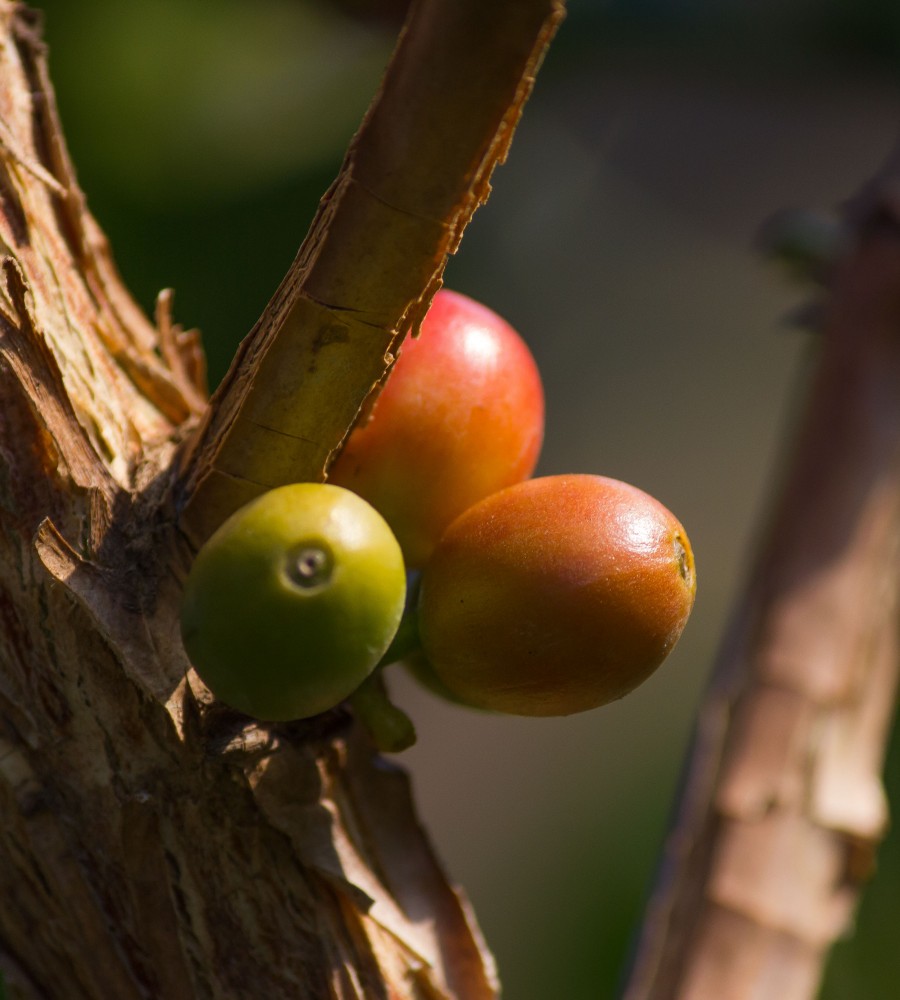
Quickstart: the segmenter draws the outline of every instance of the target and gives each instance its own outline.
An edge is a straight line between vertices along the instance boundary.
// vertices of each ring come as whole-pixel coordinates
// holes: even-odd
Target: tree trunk
[[[104,238],[86,208],[61,138],[36,17],[18,3],[0,0],[0,375],[3,405],[0,420],[0,804],[2,810],[0,964],[8,994],[23,998],[239,997],[488,999],[498,993],[493,968],[462,894],[448,883],[416,819],[404,773],[375,754],[343,706],[313,720],[277,726],[254,723],[215,702],[188,666],[177,629],[180,588],[196,546],[243,500],[283,481],[319,478],[373,386],[386,374],[385,354],[422,315],[470,215],[487,194],[489,173],[505,152],[541,54],[563,12],[557,0],[503,0],[494,5],[426,0],[416,5],[376,102],[300,254],[211,405],[205,402],[202,355],[196,336],[171,324],[167,295],[160,296],[155,327],[140,313],[116,274]],[[411,140],[424,137],[419,156],[408,157]]]

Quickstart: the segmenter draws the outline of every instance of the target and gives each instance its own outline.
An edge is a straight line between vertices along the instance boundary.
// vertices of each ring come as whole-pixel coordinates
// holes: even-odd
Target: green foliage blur
[[[548,57],[509,158],[447,272],[448,284],[489,303],[512,321],[533,347],[548,387],[548,435],[540,472],[594,471],[633,481],[671,506],[691,535],[699,567],[698,605],[681,645],[655,678],[622,703],[562,721],[499,719],[443,705],[398,677],[395,690],[417,723],[421,742],[402,760],[412,771],[422,812],[449,870],[467,889],[498,960],[508,1000],[600,1000],[614,996],[664,831],[693,714],[771,495],[807,367],[809,337],[784,321],[806,299],[754,254],[754,235],[767,216],[786,205],[830,209],[873,173],[893,144],[900,86],[900,6],[890,0],[570,0],[570,15]],[[203,331],[214,385],[285,272],[378,82],[394,41],[402,0],[150,0],[146,2],[46,0],[43,7],[60,112],[82,184],[137,301],[150,313],[160,288],[175,287],[175,320]],[[829,1000],[894,1000],[900,981],[900,843],[893,833],[880,854],[880,871],[866,895],[856,936],[836,950],[822,995]],[[889,793],[900,802],[900,746],[895,740],[888,763]]]

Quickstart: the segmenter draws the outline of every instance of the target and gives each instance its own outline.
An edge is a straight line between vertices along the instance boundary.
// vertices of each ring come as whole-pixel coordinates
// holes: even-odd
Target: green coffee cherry
[[[284,721],[308,717],[330,709],[350,695],[374,669],[395,636],[405,604],[405,569],[399,546],[386,522],[368,503],[346,489],[330,485],[305,483],[273,489],[239,510],[220,527],[199,552],[185,584],[181,620],[184,647],[197,673],[219,699],[236,709],[265,721]]]

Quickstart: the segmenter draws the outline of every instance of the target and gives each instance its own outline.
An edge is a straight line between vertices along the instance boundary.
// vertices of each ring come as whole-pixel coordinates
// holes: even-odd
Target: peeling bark
[[[504,153],[541,54],[562,11],[553,0],[483,4],[427,1],[418,6],[374,108],[295,265],[245,346],[211,409],[204,400],[202,355],[195,334],[173,326],[163,292],[154,326],[141,314],[115,272],[105,241],[85,205],[62,141],[36,16],[15,1],[0,0],[0,596],[0,969],[14,998],[226,998],[253,996],[348,1000],[487,1000],[497,994],[494,970],[463,895],[447,881],[416,819],[406,776],[372,751],[343,705],[316,719],[280,726],[257,724],[213,701],[186,663],[176,622],[180,590],[195,545],[252,489],[320,475],[370,389],[386,373],[385,353],[422,314],[469,215],[486,195],[489,172]],[[422,64],[440,26],[455,28],[440,50],[447,62],[433,78]],[[485,62],[480,77],[449,72],[467,64],[469,43]],[[180,471],[183,532],[174,525],[171,484]],[[471,123],[456,160],[440,143]],[[266,450],[261,477],[240,463]],[[296,442],[299,458],[271,445],[271,438]]]

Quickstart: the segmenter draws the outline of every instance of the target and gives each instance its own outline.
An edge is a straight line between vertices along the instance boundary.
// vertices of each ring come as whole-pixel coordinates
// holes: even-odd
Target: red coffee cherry
[[[473,706],[511,714],[541,716],[565,715],[590,709],[622,697],[646,679],[671,651],[683,630],[695,599],[695,577],[692,551],[683,527],[663,505],[637,488],[612,479],[587,475],[562,475],[531,480],[497,492],[464,512],[446,531],[423,573],[418,615],[422,646],[438,680],[454,695]]]
[[[372,504],[391,525],[410,568],[422,567],[449,522],[478,500],[532,475],[543,438],[544,399],[540,375],[528,348],[510,325],[486,307],[462,295],[443,289],[436,294],[418,338],[405,340],[394,367],[368,418],[356,427],[329,471],[329,482],[349,488]]]

